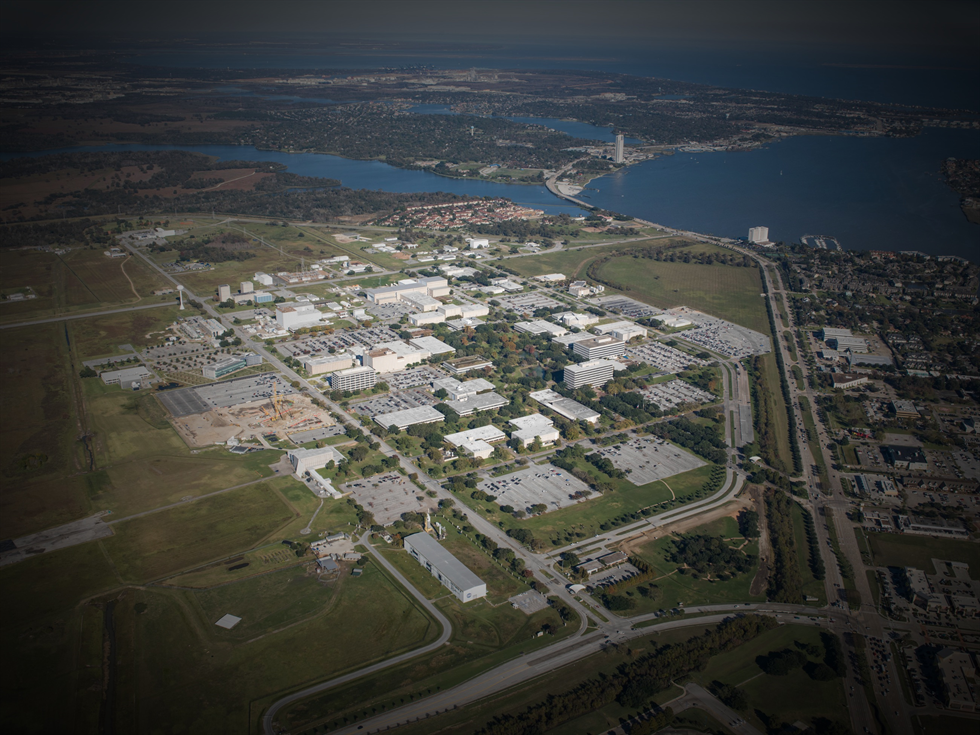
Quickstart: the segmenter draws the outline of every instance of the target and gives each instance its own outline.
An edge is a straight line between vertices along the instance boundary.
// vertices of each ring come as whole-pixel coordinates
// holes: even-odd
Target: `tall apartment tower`
[[[614,163],[623,163],[624,159],[624,136],[621,134],[616,134],[615,138],[614,159]]]
[[[768,227],[754,227],[749,229],[749,243],[763,243],[768,242]]]

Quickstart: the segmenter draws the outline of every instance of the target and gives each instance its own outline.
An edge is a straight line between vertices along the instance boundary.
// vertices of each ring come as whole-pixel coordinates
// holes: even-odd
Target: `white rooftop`
[[[517,429],[522,430],[531,430],[548,428],[554,425],[552,420],[538,413],[512,419],[508,422]]]
[[[448,442],[456,446],[462,446],[468,443],[477,441],[490,442],[506,439],[506,435],[499,429],[492,425],[487,425],[482,427],[447,435],[443,438]]]
[[[434,355],[446,353],[452,353],[456,351],[453,347],[435,337],[429,336],[422,336],[424,337],[413,338],[409,340],[409,344],[417,348],[430,353]]]

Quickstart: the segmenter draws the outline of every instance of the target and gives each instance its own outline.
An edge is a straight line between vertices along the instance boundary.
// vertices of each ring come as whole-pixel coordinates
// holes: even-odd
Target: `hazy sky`
[[[969,0],[417,0],[0,0],[0,27],[5,33],[28,34],[55,32],[95,33],[101,31],[193,35],[203,31],[262,32],[289,31],[350,34],[362,37],[377,34],[397,34],[405,40],[483,38],[489,41],[528,41],[575,36],[606,41],[618,38],[635,42],[642,39],[682,44],[715,43],[883,46],[895,49],[964,51],[976,47],[980,36],[980,2]]]

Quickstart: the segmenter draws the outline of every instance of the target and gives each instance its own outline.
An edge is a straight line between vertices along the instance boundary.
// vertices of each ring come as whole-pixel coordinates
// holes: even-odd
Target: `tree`
[[[98,377],[98,372],[89,366],[85,366],[79,373],[80,377],[85,378],[94,377]]]

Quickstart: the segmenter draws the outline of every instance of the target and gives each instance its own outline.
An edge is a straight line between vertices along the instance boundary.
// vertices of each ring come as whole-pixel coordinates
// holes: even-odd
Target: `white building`
[[[279,326],[284,329],[292,330],[314,326],[320,323],[323,315],[316,308],[313,304],[298,304],[289,306],[279,305],[276,311],[276,319]]]
[[[473,456],[483,459],[489,458],[493,452],[492,444],[503,441],[508,437],[500,430],[492,425],[488,425],[466,431],[449,434],[444,437],[447,442]]]
[[[240,294],[249,294],[253,293],[254,289],[254,284],[250,281],[244,281],[240,283]]]
[[[606,335],[575,342],[572,346],[573,353],[588,360],[593,360],[605,357],[615,357],[623,355],[625,351],[625,344],[622,340]]]
[[[666,314],[654,315],[653,318],[667,328],[676,329],[694,325],[692,320],[683,317]]]
[[[603,335],[608,334],[627,343],[631,339],[637,337],[647,337],[647,330],[643,327],[628,321],[621,321],[597,326],[592,330]]]
[[[489,248],[489,240],[484,238],[467,238],[468,243],[470,249],[484,249]]]
[[[529,397],[546,407],[571,420],[578,421],[586,421],[593,424],[599,423],[600,414],[573,400],[566,398],[551,390],[544,390],[530,393]]]
[[[564,375],[563,382],[569,389],[576,389],[585,385],[601,386],[612,380],[614,372],[612,361],[606,360],[593,360],[584,363],[568,365],[564,368]]]
[[[332,446],[326,446],[322,448],[300,449],[290,450],[287,455],[294,469],[294,473],[298,476],[302,476],[306,471],[324,468],[330,461],[338,463],[345,458]]]
[[[444,421],[445,417],[441,412],[430,406],[422,406],[378,415],[374,417],[375,422],[387,429],[394,425],[400,432],[413,425]]]
[[[552,318],[562,323],[569,328],[585,328],[591,325],[595,324],[599,321],[599,317],[592,314],[567,312],[554,315]]]
[[[559,273],[553,273],[551,274],[546,274],[534,277],[534,281],[535,280],[546,283],[550,283],[561,282],[566,280],[566,275]]]
[[[748,239],[751,244],[765,244],[769,242],[768,231],[768,227],[754,227],[749,229]]]
[[[433,381],[432,386],[434,391],[441,389],[446,390],[450,400],[466,400],[483,392],[493,390],[495,386],[488,381],[482,378],[477,378],[462,382],[454,378],[448,377]]]
[[[621,134],[616,134],[615,139],[613,159],[615,163],[624,163],[624,136]]]
[[[450,291],[447,279],[442,277],[427,277],[416,280],[412,279],[406,279],[394,285],[385,287],[365,290],[365,294],[368,301],[379,305],[393,303],[403,300],[403,296],[411,293],[422,294],[435,298],[448,295]]]
[[[429,535],[423,532],[410,535],[404,538],[405,549],[412,556],[460,600],[466,602],[486,596],[487,592],[485,583]]]
[[[337,372],[330,376],[330,384],[332,389],[346,391],[354,391],[366,389],[373,387],[377,382],[377,373],[373,368],[357,366],[348,368]]]
[[[106,385],[112,385],[117,384],[126,389],[134,389],[142,387],[144,382],[153,375],[145,366],[140,366],[121,369],[122,370],[107,371],[100,373],[100,377]]]
[[[372,350],[365,352],[363,357],[364,365],[373,368],[380,373],[398,372],[410,366],[421,362],[432,355],[428,351],[414,347],[402,341],[393,341],[376,344]]]
[[[538,413],[516,418],[508,422],[516,428],[512,433],[512,437],[518,440],[525,446],[532,444],[535,439],[539,439],[543,445],[549,445],[558,441],[560,437],[558,429],[554,427],[552,420]]]
[[[312,357],[308,356],[302,358],[301,363],[304,369],[310,375],[316,375],[349,368],[354,364],[354,360],[353,356],[347,353],[339,353]]]
[[[455,353],[456,349],[436,337],[430,336],[425,336],[410,339],[409,344],[420,350],[429,352],[432,355],[447,354]]]
[[[554,324],[543,320],[534,320],[525,322],[518,322],[513,325],[515,330],[522,333],[539,334],[547,334],[553,337],[559,337],[568,333],[568,330],[563,327]]]
[[[222,303],[231,299],[231,292],[230,285],[226,284],[218,285],[217,298],[218,302]]]

